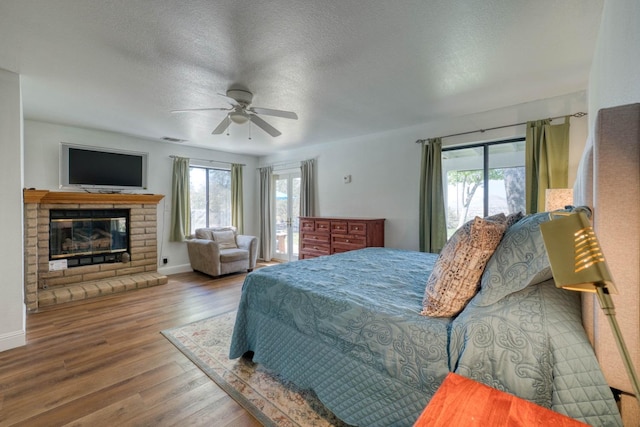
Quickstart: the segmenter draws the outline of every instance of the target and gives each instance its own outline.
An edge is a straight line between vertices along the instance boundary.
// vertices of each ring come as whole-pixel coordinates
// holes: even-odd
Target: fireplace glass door
[[[50,260],[67,259],[68,266],[86,265],[99,263],[120,261],[122,253],[128,251],[128,210],[51,210],[50,225],[50,239],[49,243],[50,255]]]

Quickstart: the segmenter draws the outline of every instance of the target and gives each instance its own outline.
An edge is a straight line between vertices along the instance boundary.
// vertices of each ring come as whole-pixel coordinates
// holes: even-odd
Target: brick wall
[[[90,203],[32,203],[25,197],[24,221],[25,231],[24,235],[25,265],[25,301],[28,311],[35,311],[38,307],[38,289],[58,287],[103,279],[117,278],[140,273],[157,272],[157,201],[130,204],[117,202],[96,204]],[[49,271],[49,209],[112,209],[130,209],[129,225],[130,229],[130,262],[109,263],[75,267],[57,271]]]

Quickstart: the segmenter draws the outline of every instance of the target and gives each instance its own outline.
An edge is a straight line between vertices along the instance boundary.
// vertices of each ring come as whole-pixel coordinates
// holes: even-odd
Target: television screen
[[[117,190],[132,189],[146,189],[147,153],[140,153],[81,146],[63,143],[61,147],[61,157],[60,168],[61,176],[60,183],[61,187],[76,187]]]

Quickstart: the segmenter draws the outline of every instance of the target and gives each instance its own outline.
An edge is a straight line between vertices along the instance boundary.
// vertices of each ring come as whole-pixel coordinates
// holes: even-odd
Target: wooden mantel
[[[158,204],[164,197],[164,195],[152,194],[136,194],[114,193],[98,193],[76,192],[61,192],[45,190],[27,189],[23,189],[24,203],[45,204],[117,204]]]

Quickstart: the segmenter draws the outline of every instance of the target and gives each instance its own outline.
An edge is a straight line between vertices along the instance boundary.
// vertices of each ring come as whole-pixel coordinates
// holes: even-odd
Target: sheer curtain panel
[[[170,233],[169,240],[173,242],[183,242],[190,233],[190,206],[189,173],[189,158],[175,157],[173,161],[172,190]]]

